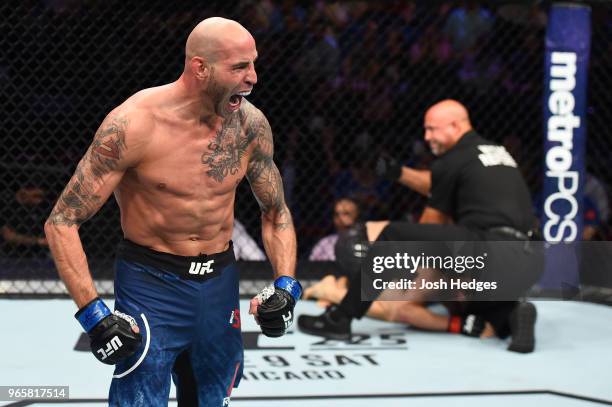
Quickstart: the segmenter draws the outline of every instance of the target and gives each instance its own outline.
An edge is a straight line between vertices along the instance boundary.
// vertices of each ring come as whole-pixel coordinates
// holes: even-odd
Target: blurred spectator
[[[323,1],[319,0],[316,4],[321,6],[321,10],[327,19],[333,24],[335,28],[340,29],[344,28],[349,22],[350,17],[349,6],[347,2],[341,1]]]
[[[591,174],[587,173],[584,186],[584,207],[583,211],[584,223],[582,238],[584,240],[605,240],[607,223],[609,219],[610,211],[608,196],[606,189],[601,181]]]
[[[397,89],[398,80],[397,73],[393,65],[387,65],[373,60],[368,63],[366,71],[366,75],[369,79],[368,84],[362,104],[362,117],[364,121],[364,127],[373,139],[378,143],[385,143],[389,140],[385,139],[389,132],[388,127],[394,112],[393,96]],[[366,148],[372,147],[368,145]]]
[[[608,194],[607,190],[603,183],[592,174],[587,172],[584,183],[582,207],[583,215],[583,223],[582,240],[607,240],[608,227],[607,223],[610,215],[610,208]],[[545,199],[541,191],[534,203],[538,217],[542,217],[542,211],[544,200]]]
[[[401,30],[397,29],[393,29],[388,32],[386,36],[386,41],[384,51],[385,52],[384,59],[395,65],[401,65],[407,54],[406,41],[405,37],[402,34]]]
[[[334,78],[339,68],[340,62],[340,57],[339,46],[331,26],[325,19],[319,19],[311,22],[310,27],[311,37],[303,47],[302,54],[294,65],[294,69],[301,81],[311,86],[331,82]]]
[[[534,32],[528,32],[521,36],[517,36],[516,41],[521,41],[520,46],[510,52],[510,55],[506,57],[505,66],[500,75],[501,77],[499,81],[502,87],[506,92],[518,96],[537,95],[541,87],[541,79],[533,75],[525,74],[535,69],[539,71],[543,65],[543,58],[541,58],[543,51],[543,45],[541,37]]]
[[[46,197],[46,193],[44,189],[34,185],[27,184],[20,187],[16,193],[14,199],[6,205],[3,211],[1,220],[2,226],[2,234],[4,241],[4,248],[5,252],[8,257],[47,257],[48,251],[48,244],[43,231],[43,226],[49,211],[49,207]]]
[[[263,261],[267,259],[265,255],[256,242],[250,235],[242,223],[236,219],[234,219],[234,224],[232,236],[233,248],[237,260],[244,260]]]
[[[411,64],[417,64],[422,62],[428,64],[440,65],[449,63],[452,55],[452,49],[449,41],[443,35],[440,31],[438,25],[434,23],[426,27],[423,33],[415,43],[410,47],[410,60]],[[430,67],[430,71],[436,68],[434,67]]]
[[[310,261],[335,261],[335,254],[334,250],[336,242],[338,238],[338,232],[346,229],[355,223],[359,219],[360,213],[358,204],[354,199],[344,197],[335,201],[334,205],[333,222],[336,232],[325,237],[318,241],[311,251],[309,258]]]
[[[350,168],[339,171],[334,180],[334,197],[337,199],[341,197],[349,197],[361,203],[364,218],[371,219],[387,218],[387,197],[390,186],[388,181],[379,179],[375,174],[373,170],[375,165],[376,155],[362,151],[361,153],[355,152],[353,156]]]
[[[249,0],[242,0],[239,6],[239,15],[245,26],[252,34],[256,38],[258,38],[266,33],[279,31],[282,27],[282,17],[279,10],[275,6],[272,1],[268,0],[259,1]]]
[[[460,67],[457,73],[459,79],[462,83],[466,90],[475,92],[480,95],[488,95],[498,83],[503,71],[502,59],[495,49],[498,44],[489,44],[483,40],[482,43],[464,52]]]
[[[44,0],[40,2],[45,7],[50,10],[57,14],[67,14],[71,13],[80,6],[81,1],[77,0]]]
[[[464,0],[460,6],[451,11],[445,24],[444,28],[444,32],[451,41],[454,51],[461,54],[477,45],[479,40],[490,32],[493,25],[493,17],[489,11],[479,5],[477,0]]]
[[[536,29],[540,29],[545,28],[547,21],[546,3],[541,1],[532,3],[528,2],[508,2],[499,6],[495,14],[504,20],[516,26],[523,26]],[[594,18],[596,15],[594,12]]]
[[[393,17],[397,18],[394,22],[395,26],[393,30],[395,32],[403,37],[403,43],[408,44],[414,40],[415,35],[416,17],[416,11],[417,9],[415,1],[409,1],[407,2],[396,2],[394,12],[396,13]]]
[[[284,144],[285,152],[283,162],[280,168],[283,179],[283,186],[286,202],[289,208],[293,208],[295,204],[294,193],[295,192],[297,167],[298,144],[300,136],[300,131],[296,126],[292,126],[287,132],[287,138]]]
[[[438,22],[434,22],[427,26],[415,42],[411,45],[408,57],[409,70],[407,73],[409,80],[410,91],[413,92],[418,89],[419,93],[426,94],[429,100],[441,99],[448,96],[451,90],[457,89],[456,77],[455,73],[456,67],[450,42],[442,33]]]
[[[284,30],[282,33],[283,38],[287,44],[297,43],[301,45],[302,37],[302,32],[303,32],[307,16],[306,10],[294,0],[281,0],[279,7],[280,15],[282,19],[281,23]]]

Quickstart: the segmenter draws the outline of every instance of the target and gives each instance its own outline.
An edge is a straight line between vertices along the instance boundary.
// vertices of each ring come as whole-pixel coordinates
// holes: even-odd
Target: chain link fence
[[[0,292],[62,292],[43,237],[42,224],[107,112],[138,90],[175,81],[183,70],[184,43],[193,26],[206,17],[217,15],[237,19],[255,35],[258,47],[258,83],[249,99],[266,113],[275,134],[276,162],[284,177],[285,191],[298,234],[300,260],[307,260],[316,241],[333,232],[333,200],[348,196],[360,201],[363,219],[414,219],[425,203],[421,197],[403,187],[373,177],[373,162],[379,153],[387,151],[412,167],[428,167],[432,158],[422,140],[422,116],[427,107],[442,98],[455,98],[467,104],[474,125],[484,136],[506,145],[522,168],[537,205],[542,174],[544,45],[548,2],[315,1],[263,1],[183,2],[95,0],[25,0],[0,4],[1,16],[0,56],[1,144],[2,244]],[[595,239],[610,238],[608,194],[612,179],[608,158],[612,149],[611,129],[606,122],[612,111],[612,97],[609,90],[612,68],[612,4],[596,1],[593,6],[593,33],[589,84],[588,147],[587,163],[591,181],[587,192]],[[101,281],[112,277],[112,254],[121,234],[117,204],[112,197],[96,216],[81,227],[81,235],[94,276]],[[237,188],[236,217],[260,248],[259,210],[246,181]],[[242,257],[248,260],[253,253],[245,252]]]

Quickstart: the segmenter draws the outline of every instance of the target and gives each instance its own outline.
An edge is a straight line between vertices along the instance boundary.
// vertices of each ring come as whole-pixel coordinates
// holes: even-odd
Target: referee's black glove
[[[402,166],[400,162],[396,159],[387,154],[381,154],[376,161],[375,169],[375,173],[377,177],[386,179],[392,181],[396,181],[400,178],[402,170]]]

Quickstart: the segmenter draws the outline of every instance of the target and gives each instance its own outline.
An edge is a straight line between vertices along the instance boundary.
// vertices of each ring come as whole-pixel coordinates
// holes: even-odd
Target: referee
[[[429,197],[428,202],[417,224],[402,222],[369,222],[367,232],[370,237],[377,236],[377,241],[526,241],[535,221],[529,192],[513,158],[503,147],[486,140],[472,129],[467,109],[456,100],[444,100],[429,108],[424,119],[425,139],[436,158],[430,171],[413,169],[401,166],[388,157],[378,161],[377,172]],[[478,337],[486,325],[491,327],[499,338],[513,336],[508,350],[525,353],[533,351],[535,345],[534,330],[536,311],[532,303],[518,301],[519,296],[538,280],[534,256],[527,250],[511,251],[506,256],[510,256],[517,276],[510,281],[516,288],[514,301],[471,301],[444,305],[451,310],[451,315],[443,317],[443,330],[455,331]],[[320,316],[301,315],[297,326],[305,333],[338,339],[349,339],[351,319],[364,316],[373,302],[361,300],[361,276],[359,272],[353,272],[348,291],[338,306],[332,305]],[[339,251],[347,242],[339,241],[336,248],[338,261],[342,262]],[[354,258],[344,263],[355,262]],[[474,324],[475,319],[483,323]]]

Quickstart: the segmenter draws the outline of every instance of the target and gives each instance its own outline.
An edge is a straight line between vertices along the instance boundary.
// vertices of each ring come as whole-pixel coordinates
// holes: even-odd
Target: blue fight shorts
[[[109,393],[110,406],[131,407],[135,406],[152,407],[168,405],[171,376],[176,386],[179,406],[221,407],[228,406],[232,389],[238,385],[243,371],[243,350],[240,322],[238,276],[232,244],[222,253],[189,257],[158,252],[123,239],[118,248],[115,269],[115,309],[135,317],[144,340],[138,352],[116,365]]]

